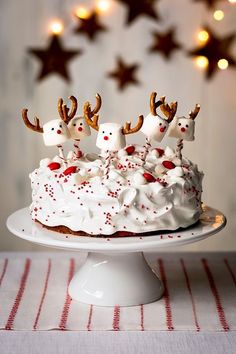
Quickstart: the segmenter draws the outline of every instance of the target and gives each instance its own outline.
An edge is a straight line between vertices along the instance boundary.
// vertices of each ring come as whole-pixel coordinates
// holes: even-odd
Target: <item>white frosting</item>
[[[46,146],[54,146],[59,145],[64,143],[70,138],[70,134],[67,126],[65,122],[60,119],[56,119],[50,121],[43,125],[43,136],[44,142]]]
[[[150,113],[144,119],[143,125],[142,126],[140,130],[147,138],[152,139],[156,141],[161,142],[165,135],[167,131],[169,124],[167,120],[161,117],[157,116],[155,116]]]
[[[168,135],[171,137],[176,137],[174,138],[182,139],[188,141],[193,141],[194,139],[195,122],[192,119],[184,117],[175,117],[170,125],[169,131]]]
[[[198,220],[201,213],[201,185],[203,174],[197,170],[197,166],[184,157],[181,165],[171,169],[165,168],[164,172],[157,173],[157,166],[163,166],[163,161],[172,161],[176,158],[172,149],[172,156],[167,148],[168,156],[165,153],[160,157],[150,151],[148,155],[146,164],[142,166],[143,147],[135,145],[135,152],[131,155],[119,153],[112,156],[108,180],[104,174],[105,159],[94,154],[84,156],[80,159],[68,161],[67,167],[76,166],[76,172],[68,175],[63,174],[65,168],[61,167],[57,170],[51,170],[46,164],[49,160],[44,159],[40,163],[40,167],[31,173],[32,195],[31,213],[33,218],[48,226],[56,226],[63,225],[75,231],[83,231],[93,235],[110,235],[118,231],[127,231],[139,233],[161,230],[173,230],[191,225]]]

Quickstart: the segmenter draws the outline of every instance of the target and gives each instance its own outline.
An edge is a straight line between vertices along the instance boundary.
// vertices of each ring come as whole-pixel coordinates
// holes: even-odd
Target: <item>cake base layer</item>
[[[40,224],[43,227],[51,231],[56,232],[67,235],[78,236],[97,237],[101,238],[101,237],[105,238],[116,237],[122,237],[149,236],[153,236],[157,234],[158,233],[162,234],[171,233],[171,231],[169,230],[156,231],[148,232],[144,232],[137,233],[125,231],[119,231],[114,233],[110,235],[104,235],[100,234],[96,235],[87,233],[83,231],[74,231],[67,227],[62,225],[56,226],[49,226],[45,225],[36,219],[35,222]],[[174,231],[179,231],[188,229],[194,225],[199,223],[199,221],[196,222],[190,226],[185,228],[180,228]]]

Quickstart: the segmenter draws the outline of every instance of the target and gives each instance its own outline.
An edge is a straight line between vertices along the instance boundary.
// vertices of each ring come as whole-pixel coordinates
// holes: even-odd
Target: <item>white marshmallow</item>
[[[51,159],[47,158],[45,158],[41,160],[40,163],[40,167],[47,167],[51,161]]]
[[[133,176],[132,179],[132,183],[133,181],[134,185],[142,185],[147,184],[147,181],[140,172],[136,172]]]
[[[70,138],[70,134],[67,126],[65,122],[64,122],[60,119],[55,119],[43,125],[43,136],[44,142],[46,146],[54,146],[59,145],[64,143]]]
[[[195,122],[192,119],[184,117],[175,117],[171,124],[170,125],[169,134],[167,134],[171,137],[174,137],[180,139],[182,139],[188,141],[193,141],[194,139]]]
[[[172,157],[176,156],[175,155],[175,153],[173,149],[171,149],[168,145],[165,149],[165,156],[169,158]]]
[[[178,166],[179,167],[177,167],[173,169],[168,170],[167,174],[170,176],[182,177],[184,173],[182,168]]]
[[[113,151],[117,151],[125,147],[126,143],[124,134],[122,134],[122,127],[120,124],[114,123],[102,123],[104,124],[100,124],[100,125],[97,137],[96,146],[101,149],[104,150]]]
[[[159,175],[159,174],[163,174],[166,170],[164,166],[161,164],[157,164],[155,168],[155,172]]]
[[[151,113],[145,117],[144,120],[143,124],[140,130],[145,136],[156,141],[161,142],[165,135],[167,131],[169,124],[166,119],[162,118],[158,116],[153,116]]]
[[[89,126],[83,117],[75,117],[69,122],[68,127],[70,134],[72,139],[76,139],[81,140],[85,138],[86,137],[91,135],[91,130]]]

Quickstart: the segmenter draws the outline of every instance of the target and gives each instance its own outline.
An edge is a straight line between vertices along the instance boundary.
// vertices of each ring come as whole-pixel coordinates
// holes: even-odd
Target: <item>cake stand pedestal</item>
[[[199,241],[220,231],[226,225],[226,219],[223,214],[215,209],[205,206],[204,211],[199,222],[188,229],[173,231],[175,232],[159,232],[153,236],[140,236],[108,238],[64,235],[56,232],[50,231],[37,224],[32,222],[28,207],[17,211],[10,216],[7,221],[7,227],[12,233],[21,238],[35,243],[40,245],[74,251],[78,251],[89,252],[84,264],[79,269],[70,282],[68,291],[72,298],[84,303],[102,306],[131,306],[149,303],[157,300],[163,295],[163,286],[161,281],[145,260],[143,253],[145,251],[155,251],[161,248],[169,246],[177,246]]]

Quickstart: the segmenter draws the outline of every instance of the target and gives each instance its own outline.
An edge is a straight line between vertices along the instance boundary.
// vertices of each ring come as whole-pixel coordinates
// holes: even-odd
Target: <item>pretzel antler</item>
[[[97,92],[96,97],[96,105],[94,109],[92,110],[91,111],[91,106],[89,102],[86,102],[84,105],[84,116],[87,123],[90,126],[94,129],[98,131],[99,130],[99,126],[98,121],[99,117],[96,113],[98,112],[101,107],[102,101],[101,97]]]
[[[168,123],[170,123],[173,119],[176,113],[178,104],[177,102],[171,102],[170,105],[167,103],[163,103],[160,107],[163,113],[167,118]]]
[[[100,109],[102,104],[102,100],[100,95],[97,93],[96,96],[96,105],[92,111],[91,114],[92,116],[96,114]]]
[[[152,115],[157,116],[157,111],[156,113],[157,108],[163,104],[165,100],[165,96],[162,96],[156,103],[156,98],[157,94],[156,92],[152,92],[150,98],[150,110]]]
[[[98,131],[99,129],[98,121],[99,117],[98,115],[92,115],[91,107],[89,102],[86,102],[84,106],[84,116],[86,121],[89,126]]]
[[[29,121],[28,114],[27,116],[28,109],[23,109],[22,112],[22,117],[25,124],[28,128],[36,132],[43,133],[43,129],[40,125],[40,121],[36,116],[34,119],[34,124],[33,124]]]
[[[63,104],[63,99],[61,98],[59,98],[58,103],[58,111],[61,118],[67,125],[71,119],[75,116],[77,109],[77,100],[74,96],[70,96],[69,99],[71,100],[72,104],[71,110],[65,105],[67,104]]]
[[[144,119],[143,115],[141,115],[138,117],[138,121],[136,126],[132,128],[131,127],[131,122],[129,122],[129,121],[125,123],[124,127],[122,129],[122,134],[127,135],[127,134],[131,134],[139,131],[141,128],[143,124]]]
[[[200,105],[198,104],[196,104],[194,110],[189,112],[189,118],[193,120],[195,119],[198,114],[200,110]]]

